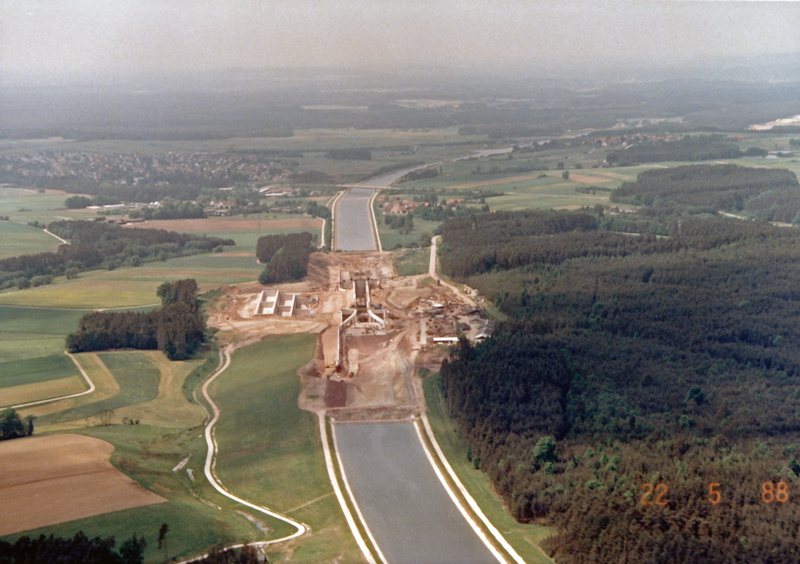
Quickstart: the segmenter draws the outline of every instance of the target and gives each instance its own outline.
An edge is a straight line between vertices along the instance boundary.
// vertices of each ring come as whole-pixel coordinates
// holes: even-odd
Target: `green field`
[[[186,472],[172,472],[172,468],[191,452],[192,458],[187,466],[195,468],[195,475],[202,474],[202,460],[205,454],[205,444],[198,436],[197,429],[171,430],[143,425],[129,426],[114,425],[107,427],[86,427],[81,433],[111,442],[115,447],[111,462],[151,490],[168,499],[166,503],[114,512],[33,530],[3,538],[10,542],[23,535],[34,536],[41,534],[70,537],[80,531],[89,536],[116,537],[117,545],[135,533],[146,536],[147,546],[145,553],[145,564],[164,563],[164,550],[158,550],[156,542],[160,525],[167,522],[170,530],[168,536],[169,558],[186,558],[211,548],[260,538],[259,533],[247,520],[234,513],[220,511],[215,503],[206,499],[204,490],[187,477]]]
[[[0,259],[18,255],[45,252],[54,252],[61,243],[55,238],[45,233],[41,229],[24,224],[10,221],[0,221]]]
[[[119,543],[133,533],[144,534],[149,542],[144,558],[148,564],[163,561],[163,554],[156,549],[157,530],[163,522],[169,524],[169,557],[184,558],[215,546],[262,540],[265,535],[237,511],[243,511],[270,528],[271,538],[289,532],[288,526],[229,501],[213,491],[201,474],[206,449],[198,429],[198,406],[191,406],[181,393],[183,382],[192,367],[202,362],[174,363],[156,357],[161,353],[124,351],[98,354],[111,371],[121,390],[111,398],[36,419],[40,430],[54,429],[59,421],[90,416],[103,407],[117,410],[111,426],[99,426],[90,420],[79,432],[109,441],[116,447],[111,462],[145,486],[170,500],[166,503],[121,511],[27,532],[70,536],[82,529],[88,536],[115,536]],[[270,548],[270,562],[301,562],[360,561],[358,549],[350,535],[329,482],[323,459],[315,416],[296,407],[300,381],[294,370],[314,357],[315,335],[301,335],[271,339],[235,352],[231,366],[212,386],[212,393],[223,412],[215,434],[221,451],[216,472],[227,488],[235,494],[287,514],[310,525],[313,533],[293,542],[291,548]],[[159,400],[173,414],[182,409],[181,426],[151,425],[152,409]],[[186,468],[192,471],[193,481],[185,470],[172,472],[176,464],[191,454]],[[140,425],[120,425],[123,414],[143,419]],[[166,373],[178,364],[176,375],[164,387]]]
[[[438,390],[438,375],[427,379],[424,383],[425,397],[428,408],[428,417],[437,441],[456,474],[487,517],[525,561],[531,564],[550,564],[554,563],[539,548],[538,543],[552,534],[552,529],[540,525],[522,524],[515,521],[505,509],[501,498],[494,491],[492,485],[484,473],[475,469],[466,457],[466,447],[459,437],[453,424],[445,414],[445,403]]]
[[[235,352],[232,365],[212,386],[211,393],[222,412],[216,431],[219,448],[218,476],[232,491],[311,526],[313,533],[307,540],[301,539],[290,559],[294,562],[359,561],[358,550],[350,534],[332,491],[323,459],[316,416],[297,407],[300,382],[295,370],[314,356],[315,335],[298,335],[270,339]],[[287,555],[270,554],[270,562],[284,561]],[[289,526],[276,526],[276,533],[290,531]]]
[[[401,232],[401,230],[387,227],[383,221],[383,214],[378,210],[375,211],[378,225],[378,229],[381,240],[381,244],[384,251],[392,250],[398,248],[411,244],[424,245],[429,246],[432,235],[441,222],[429,221],[415,217],[413,220],[413,228],[407,233]]]
[[[79,375],[73,362],[65,354],[58,354],[19,360],[0,362],[0,388],[36,383]]]
[[[66,195],[52,192],[41,193],[35,190],[22,188],[11,188],[5,187],[0,189],[0,215],[10,217],[11,221],[26,224],[32,221],[51,221],[57,216],[54,214],[65,215],[64,202]]]
[[[92,417],[106,410],[116,410],[126,406],[150,401],[157,397],[159,389],[160,372],[141,352],[135,351],[102,353],[98,355],[102,361],[111,372],[119,385],[120,391],[112,397],[98,402],[91,403],[49,415],[40,416],[37,421],[41,425],[50,425],[63,422]]]
[[[67,281],[64,277],[59,278],[52,284],[24,290],[7,290],[0,293],[0,304],[32,307],[86,309],[121,307],[136,307],[155,304],[159,301],[156,295],[156,289],[162,282],[174,278],[170,277],[154,281],[128,280],[120,279],[119,274],[110,276],[104,271],[94,271],[81,274],[79,278]]]

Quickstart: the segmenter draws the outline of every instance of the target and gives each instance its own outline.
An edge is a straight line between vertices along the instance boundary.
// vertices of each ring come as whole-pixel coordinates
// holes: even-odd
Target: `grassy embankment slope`
[[[347,527],[329,481],[323,458],[317,419],[313,414],[300,410],[296,404],[301,385],[295,369],[313,358],[316,335],[297,335],[270,339],[234,352],[232,365],[211,387],[211,393],[223,413],[215,432],[220,447],[217,473],[222,482],[238,494],[309,525],[313,533],[294,542],[291,549],[270,551],[270,562],[288,561],[301,562],[360,561],[359,551]],[[293,532],[287,525],[272,525],[276,535]]]
[[[428,411],[426,411],[437,441],[446,457],[459,479],[487,517],[524,560],[532,564],[551,564],[552,560],[546,557],[539,547],[539,543],[553,533],[552,529],[545,526],[533,524],[522,524],[515,521],[504,507],[502,499],[495,493],[489,480],[483,472],[475,469],[465,456],[466,446],[459,437],[453,424],[447,416],[445,403],[438,386],[440,376],[436,375],[425,380],[423,384]]]

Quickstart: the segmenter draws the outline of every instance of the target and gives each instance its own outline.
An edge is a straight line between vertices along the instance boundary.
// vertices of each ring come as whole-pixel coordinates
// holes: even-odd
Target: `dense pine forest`
[[[79,352],[128,348],[144,350],[158,349],[164,352],[170,360],[184,360],[192,356],[205,340],[206,325],[197,300],[197,284],[194,278],[163,283],[157,290],[157,294],[162,301],[162,308],[148,312],[95,312],[84,315],[80,320],[78,329],[66,337],[66,347],[71,352]]]
[[[560,532],[545,545],[560,563],[642,562],[665,563],[800,562],[800,340],[796,321],[800,316],[800,236],[796,229],[726,218],[684,209],[651,214],[644,210],[625,219],[639,234],[609,232],[616,219],[593,210],[579,213],[533,212],[494,214],[448,222],[443,227],[442,264],[445,271],[493,300],[509,317],[492,340],[473,347],[464,342],[442,367],[441,384],[451,412],[469,448],[465,455],[488,474],[517,520],[545,519]],[[650,234],[667,228],[668,236]]]
[[[652,170],[640,174],[636,182],[624,184],[611,195],[611,202],[626,203],[664,208],[686,208],[743,213],[751,217],[768,221],[795,222],[800,219],[800,199],[798,195],[799,184],[795,174],[789,170],[748,168],[732,165],[696,165],[665,169]]]
[[[625,150],[610,151],[606,158],[607,163],[622,166],[628,166],[641,163],[671,161],[703,161],[707,160],[739,158],[743,156],[766,156],[767,152],[762,150],[750,148],[743,153],[736,144],[726,141],[722,135],[699,136],[694,138],[688,135],[676,141],[665,141],[649,142],[627,146]]]
[[[55,253],[51,252],[23,255],[0,260],[0,290],[14,286],[20,289],[49,284],[54,276],[65,275],[72,278],[82,271],[100,268],[113,269],[123,266],[138,266],[147,261],[162,260],[179,256],[209,252],[235,243],[230,239],[192,235],[163,230],[128,228],[103,222],[81,221],[58,221],[48,224],[48,230],[62,238],[70,241],[69,245],[61,245]]]
[[[306,276],[309,258],[312,250],[311,245],[313,237],[310,233],[305,232],[296,234],[278,235],[269,235],[258,238],[256,250],[256,256],[259,262],[266,266],[259,276],[259,283],[268,284],[299,280]]]

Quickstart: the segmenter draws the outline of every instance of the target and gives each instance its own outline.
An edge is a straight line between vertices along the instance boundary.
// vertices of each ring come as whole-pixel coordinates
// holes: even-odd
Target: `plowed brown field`
[[[109,460],[114,448],[110,443],[83,435],[62,434],[3,441],[0,445],[0,508],[0,536],[114,511],[163,502],[164,498],[150,492],[112,466]]]

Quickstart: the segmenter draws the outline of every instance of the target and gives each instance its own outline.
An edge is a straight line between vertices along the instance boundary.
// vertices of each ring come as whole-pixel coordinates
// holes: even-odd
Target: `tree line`
[[[256,256],[259,262],[266,266],[259,276],[259,283],[268,284],[299,280],[307,276],[308,262],[312,249],[311,244],[314,236],[307,232],[291,234],[262,236],[258,239],[256,249]]]
[[[800,273],[800,238],[794,230],[706,215],[637,216],[637,231],[647,234],[653,221],[669,226],[668,238],[623,235],[629,244],[610,238],[603,221],[589,213],[524,212],[508,215],[494,227],[492,217],[453,220],[442,227],[447,250],[441,261],[446,272],[493,300],[509,318],[489,341],[472,347],[464,341],[441,369],[441,392],[467,446],[466,457],[486,472],[517,520],[547,519],[559,531],[545,546],[558,562],[590,564],[613,561],[644,562],[796,562],[800,556],[797,540],[800,506],[775,499],[779,487],[795,498],[800,490],[800,426],[795,415],[800,409],[800,339],[794,327],[800,308],[800,296],[795,282]],[[528,240],[535,247],[563,248],[564,260],[549,262],[540,255],[516,253],[516,262],[494,261],[489,268],[477,268],[470,257]],[[595,245],[597,252],[574,253],[576,233]],[[669,491],[656,503],[654,489]]]
[[[13,543],[0,540],[0,561],[4,564],[34,564],[47,563],[70,564],[142,564],[146,540],[134,534],[120,545],[119,552],[115,550],[116,541],[113,536],[105,538],[95,537],[90,539],[81,531],[71,538],[63,538],[41,535],[37,537],[22,536]]]
[[[713,135],[693,137],[687,135],[676,141],[664,141],[648,142],[636,145],[632,145],[622,150],[610,151],[606,157],[606,162],[613,165],[628,166],[641,163],[671,161],[701,161],[719,159],[740,158],[744,156],[766,156],[766,151],[755,149],[743,153],[737,144],[725,141],[723,137],[718,135]]]
[[[9,564],[142,564],[147,543],[145,537],[134,534],[120,544],[119,551],[115,550],[116,540],[114,536],[89,538],[82,530],[70,538],[41,535],[37,537],[21,536],[15,542],[0,541],[0,563]],[[213,549],[206,555],[192,561],[201,564],[262,564],[269,561],[263,558],[253,546],[245,545],[238,549]],[[165,547],[165,536],[169,529],[164,523],[159,531],[158,548]]]
[[[143,350],[162,350],[170,360],[184,360],[191,357],[205,341],[206,325],[197,301],[197,283],[193,278],[167,282],[158,287],[157,294],[162,299],[162,305],[159,309],[148,312],[95,312],[87,314],[80,319],[78,329],[66,337],[66,347],[71,352],[79,352],[129,348]]]
[[[23,422],[16,410],[12,408],[8,408],[0,412],[0,441],[30,436],[33,434],[34,426],[34,416],[28,416]]]
[[[714,211],[743,212],[754,218],[769,221],[792,222],[800,213],[800,198],[797,190],[800,185],[795,174],[789,170],[752,168],[733,165],[691,165],[667,169],[652,170],[641,173],[635,182],[625,183],[619,188],[613,191],[610,198],[612,202],[625,203],[662,208],[668,207],[684,209],[696,208]]]
[[[18,256],[0,260],[0,289],[16,285],[21,289],[30,286],[35,277],[73,276],[82,271],[103,267],[113,269],[123,265],[138,266],[144,262],[212,251],[226,245],[234,245],[234,240],[186,234],[162,230],[129,228],[103,222],[81,221],[58,221],[48,224],[48,230],[72,243],[68,245],[61,245],[57,251]]]

